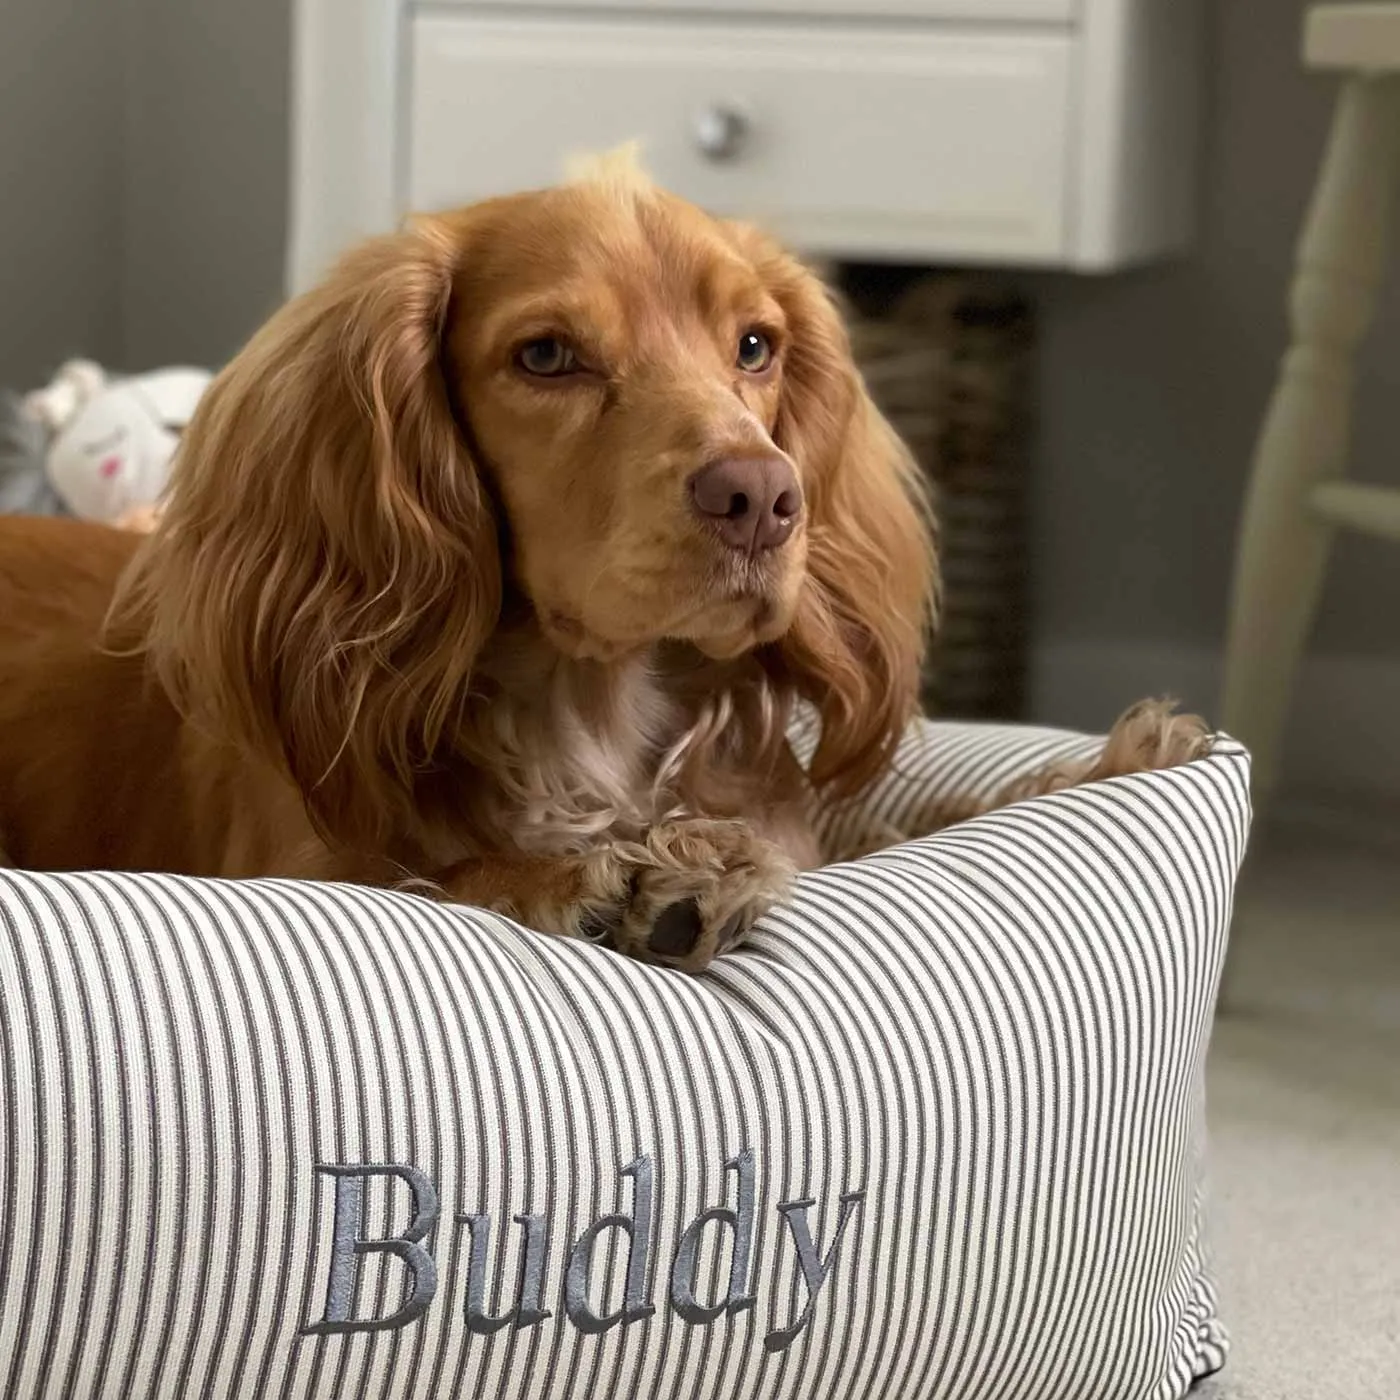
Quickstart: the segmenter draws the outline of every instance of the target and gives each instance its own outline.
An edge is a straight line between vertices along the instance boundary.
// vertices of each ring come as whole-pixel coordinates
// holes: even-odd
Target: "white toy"
[[[126,524],[149,513],[164,491],[179,438],[212,377],[206,370],[174,368],[126,378],[109,379],[101,367],[89,361],[75,360],[63,366],[50,385],[25,397],[22,412],[52,433],[45,464],[48,477],[63,505],[76,516],[95,521]]]

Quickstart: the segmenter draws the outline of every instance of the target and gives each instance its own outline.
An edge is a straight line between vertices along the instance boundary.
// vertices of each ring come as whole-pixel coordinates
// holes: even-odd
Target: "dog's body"
[[[819,853],[808,822],[809,788],[785,746],[766,764],[738,743],[732,764],[709,764],[702,773],[703,817],[664,776],[667,754],[694,732],[719,688],[731,706],[744,663],[712,663],[675,648],[658,648],[618,664],[566,658],[526,620],[499,631],[480,658],[462,728],[488,751],[477,764],[461,743],[453,767],[423,775],[416,789],[418,818],[375,851],[329,843],[313,824],[300,791],[276,765],[203,731],[179,714],[142,655],[103,628],[119,580],[142,546],[136,535],[75,521],[0,516],[0,831],[7,863],[26,869],[131,869],[238,878],[261,875],[439,886],[474,903],[506,909],[563,933],[599,933],[643,953],[665,908],[701,899],[715,938],[730,936],[779,894],[792,870],[818,863]],[[689,962],[711,955],[682,923],[673,960]]]
[[[10,864],[27,869],[120,869],[231,876],[332,873],[322,857],[320,872],[311,827],[295,789],[269,765],[235,753],[187,725],[150,674],[144,655],[111,655],[99,643],[118,580],[140,543],[139,536],[97,525],[51,518],[0,517],[0,843]]]
[[[650,938],[657,914],[678,902],[714,895],[722,874],[719,928],[775,898],[793,868],[815,864],[820,856],[807,820],[809,790],[787,748],[762,769],[738,747],[733,765],[705,769],[703,818],[664,779],[665,755],[693,731],[718,686],[732,696],[744,663],[708,663],[678,649],[657,648],[620,664],[568,659],[548,644],[527,619],[499,631],[479,660],[462,728],[490,751],[476,764],[460,739],[453,767],[423,775],[416,789],[418,818],[375,851],[329,843],[313,824],[300,791],[277,766],[201,730],[179,714],[142,655],[103,629],[120,578],[142,546],[135,535],[75,521],[0,516],[0,830],[8,863],[27,869],[132,869],[238,878],[259,875],[436,885],[478,904],[520,910],[522,885],[531,888],[528,916],[563,933],[602,931],[618,903],[628,902],[638,938]],[[593,893],[585,879],[607,882],[612,863],[623,884]],[[640,875],[644,890],[625,888]]]
[[[221,876],[278,875],[431,886],[558,933],[600,937],[636,955],[696,968],[740,934],[818,852],[810,817],[817,798],[851,794],[883,770],[916,704],[921,651],[938,596],[933,538],[912,462],[867,397],[833,306],[810,273],[753,230],[716,220],[616,170],[582,185],[499,200],[425,222],[352,253],[322,287],[282,309],[210,388],[183,442],[168,506],[149,539],[58,521],[0,521],[0,844],[19,867],[148,869]],[[1120,769],[1181,761],[1204,743],[1201,726],[1137,710],[1110,749]],[[800,700],[818,710],[822,737],[807,772],[798,767],[785,738]]]

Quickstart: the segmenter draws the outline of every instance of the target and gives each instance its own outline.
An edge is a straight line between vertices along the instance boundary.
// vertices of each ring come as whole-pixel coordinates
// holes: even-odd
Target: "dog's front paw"
[[[1097,758],[1054,764],[1014,781],[999,794],[994,806],[1058,791],[1074,785],[1176,766],[1209,755],[1215,736],[1200,716],[1178,713],[1173,702],[1164,700],[1144,700],[1130,707],[1113,726]]]
[[[1213,742],[1213,734],[1203,719],[1196,715],[1178,713],[1173,702],[1162,700],[1144,700],[1129,708],[1114,725],[1090,775],[1094,780],[1174,767],[1209,755]]]
[[[1056,793],[1076,785],[1181,765],[1210,755],[1215,736],[1203,719],[1195,715],[1178,713],[1173,701],[1145,699],[1129,708],[1115,723],[1097,757],[1060,760],[1010,780],[989,799],[940,796],[925,809],[916,811],[901,831],[864,830],[827,854],[827,860],[852,860],[910,837],[926,835],[960,822],[1026,799]]]
[[[758,837],[742,822],[696,818],[659,824],[642,841],[613,844],[589,857],[591,884],[626,888],[615,915],[601,931],[605,942],[630,956],[691,971],[701,971],[715,956],[737,942],[767,909],[784,895],[796,871],[792,862],[775,844]]]

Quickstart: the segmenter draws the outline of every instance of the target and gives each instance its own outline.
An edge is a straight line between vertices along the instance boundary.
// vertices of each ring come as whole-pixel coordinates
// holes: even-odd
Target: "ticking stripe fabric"
[[[114,875],[0,876],[0,1395],[7,1397],[461,1397],[647,1400],[1167,1400],[1222,1363],[1226,1344],[1202,1242],[1203,1061],[1248,813],[1246,755],[1224,740],[1207,761],[1033,800],[882,854],[808,875],[741,949],[696,979],[528,932],[498,917],[390,893],[275,881],[231,883]],[[958,791],[982,790],[1091,742],[1046,730],[920,725],[861,820],[901,822]]]

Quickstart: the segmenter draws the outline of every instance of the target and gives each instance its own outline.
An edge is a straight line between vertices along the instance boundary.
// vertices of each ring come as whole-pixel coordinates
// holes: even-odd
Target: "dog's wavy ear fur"
[[[933,518],[921,472],[870,398],[854,361],[844,323],[830,294],[811,272],[775,246],[746,231],[750,253],[789,323],[775,441],[800,465],[808,510],[809,573],[792,627],[778,646],[778,667],[821,712],[822,737],[809,771],[813,782],[839,796],[853,794],[880,773],[918,706],[921,663],[928,634],[938,612],[940,589]]]
[[[316,289],[289,303],[258,333],[208,390],[183,439],[164,516],[122,584],[108,625],[114,646],[136,634],[177,706],[206,731],[280,764],[298,785],[317,829],[334,842],[375,845],[408,814],[416,775],[431,761],[464,696],[474,660],[497,624],[501,600],[499,544],[492,508],[451,408],[439,350],[467,229],[463,222],[436,218],[356,249]]]

